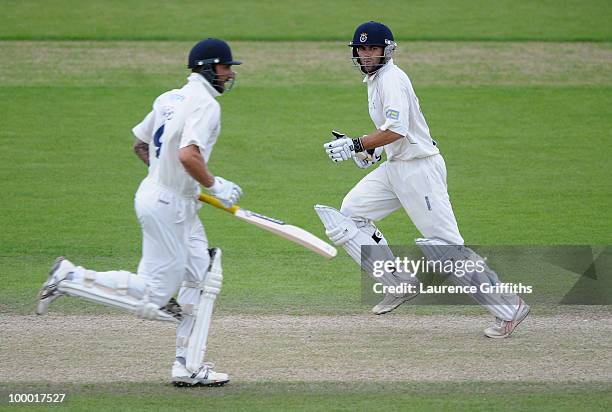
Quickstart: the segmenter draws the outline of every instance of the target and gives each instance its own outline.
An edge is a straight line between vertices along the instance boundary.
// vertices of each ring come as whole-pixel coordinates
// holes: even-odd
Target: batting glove
[[[219,199],[226,208],[230,208],[236,203],[243,193],[241,188],[237,184],[217,176],[216,175],[213,186],[207,188],[211,195],[212,195]]]
[[[353,158],[356,165],[360,168],[364,169],[369,167],[381,160],[382,156],[383,148],[382,146],[374,149],[369,149],[363,152],[357,153]]]
[[[336,139],[323,145],[326,151],[326,152],[332,161],[339,162],[347,160],[354,157],[358,153],[363,152],[364,149],[360,138],[352,139],[344,134],[336,131],[332,131],[332,135]]]

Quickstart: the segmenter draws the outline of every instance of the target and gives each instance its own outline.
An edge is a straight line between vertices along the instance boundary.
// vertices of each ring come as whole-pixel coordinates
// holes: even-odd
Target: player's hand
[[[332,161],[339,162],[347,160],[353,157],[355,154],[353,143],[351,138],[341,138],[336,140],[329,142],[324,145],[326,152]]]
[[[323,145],[326,151],[326,152],[332,161],[339,162],[347,160],[354,157],[356,153],[362,150],[361,142],[360,139],[352,139],[342,133],[336,131],[332,131],[332,135],[336,139]]]
[[[364,169],[369,167],[381,160],[382,156],[383,148],[382,146],[374,149],[369,149],[363,152],[357,153],[353,158],[356,165],[360,168]]]
[[[220,177],[216,176],[213,186],[207,188],[210,193],[221,201],[225,207],[230,208],[236,203],[243,193],[241,188],[236,184]]]

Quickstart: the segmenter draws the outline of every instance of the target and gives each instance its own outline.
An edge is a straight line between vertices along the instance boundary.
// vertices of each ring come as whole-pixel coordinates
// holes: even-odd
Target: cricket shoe
[[[495,324],[484,331],[485,335],[490,338],[504,338],[509,337],[516,328],[528,315],[530,311],[530,307],[523,301],[524,300],[520,298],[519,306],[515,315],[513,319],[509,321],[504,320],[500,318],[496,318]]]
[[[382,301],[372,308],[372,312],[377,315],[381,315],[392,311],[398,307],[402,304],[418,296],[419,292],[418,291],[414,293],[409,293],[401,295],[386,294]]]
[[[213,364],[204,363],[197,372],[193,373],[189,372],[183,364],[178,361],[174,361],[172,369],[172,382],[174,386],[181,387],[189,387],[206,386],[210,387],[223,386],[230,380],[228,374],[216,372],[212,370]]]
[[[58,290],[58,284],[66,278],[68,274],[74,270],[75,266],[63,257],[58,257],[50,269],[47,281],[43,285],[38,295],[38,300],[36,310],[37,315],[41,315],[46,313],[52,301],[63,295]]]

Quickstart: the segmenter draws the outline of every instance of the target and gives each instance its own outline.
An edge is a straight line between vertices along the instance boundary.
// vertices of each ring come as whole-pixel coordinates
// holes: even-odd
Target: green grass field
[[[23,306],[24,298],[32,295],[53,256],[65,254],[84,265],[107,270],[118,266],[134,271],[140,255],[139,229],[132,208],[133,193],[146,170],[131,152],[131,130],[159,92],[184,81],[180,52],[173,61],[163,57],[166,50],[188,50],[189,43],[144,43],[145,56],[159,63],[150,79],[127,56],[136,51],[138,43],[96,43],[92,52],[90,43],[23,42],[17,51],[16,42],[4,42],[0,49],[12,57],[2,72],[2,109],[11,127],[1,133],[7,143],[1,155],[7,201],[2,218],[2,252],[8,261],[3,266],[11,286],[1,304],[8,310],[30,311],[30,305]],[[611,163],[607,145],[612,78],[600,56],[612,55],[609,45],[583,46],[572,60],[561,63],[575,72],[571,78],[551,78],[550,70],[566,45],[535,45],[545,51],[550,61],[541,63],[533,77],[512,76],[510,59],[495,62],[499,75],[480,76],[488,52],[491,60],[504,51],[504,44],[465,45],[466,52],[481,52],[480,61],[460,68],[473,82],[456,85],[442,83],[448,75],[457,77],[456,69],[399,54],[397,60],[415,68],[414,80],[422,106],[447,161],[451,196],[463,235],[472,244],[609,244],[612,238],[608,223],[612,218],[608,205],[612,190],[606,179]],[[259,52],[260,43],[236,43],[237,54],[246,61],[238,89],[223,98],[223,135],[210,161],[213,172],[239,182],[245,188],[244,206],[288,221],[325,236],[311,205],[318,203],[339,205],[346,191],[365,174],[351,165],[331,165],[320,148],[333,127],[355,134],[372,127],[366,112],[364,90],[342,47],[322,75],[307,63],[312,53],[332,53],[331,43],[307,44],[307,53],[296,58],[272,80],[266,77],[270,63],[261,62],[262,55],[289,55],[290,44],[265,44]],[[201,213],[212,243],[225,248],[228,263],[225,268],[229,280],[221,300],[228,310],[240,312],[317,311],[323,301],[338,301],[342,312],[360,312],[353,266],[345,254],[330,262],[206,206]],[[409,244],[419,235],[403,213],[396,213],[379,224],[392,244]],[[47,60],[58,66],[47,76],[46,61],[29,71],[20,71],[43,43]],[[454,43],[435,44],[439,57],[455,48]],[[121,61],[105,61],[110,52],[126,57]],[[426,48],[425,42],[413,46],[418,57]],[[305,61],[305,73],[292,74]],[[277,285],[292,286],[279,295]]]
[[[331,4],[323,0],[274,2],[270,0],[258,1],[241,0],[228,3],[201,2],[190,0],[173,3],[155,0],[144,3],[138,0],[119,1],[115,0],[87,3],[71,0],[38,0],[26,1],[8,0],[3,7],[3,25],[0,31],[0,38],[24,40],[33,39],[89,39],[180,40],[200,38],[203,27],[220,37],[236,40],[347,40],[346,32],[352,34],[356,22],[379,19],[388,22],[401,40],[535,40],[562,41],[609,41],[612,37],[612,30],[608,24],[612,15],[612,8],[609,2],[602,0],[587,1],[567,0],[560,3],[550,0],[531,2],[526,0],[512,1],[459,0],[451,3],[440,0],[401,2],[381,6],[378,2],[366,0],[339,0]]]
[[[159,384],[143,387],[138,385],[112,384],[97,386],[90,385],[40,386],[47,392],[67,392],[66,400],[60,409],[72,411],[89,410],[111,411],[131,405],[138,405],[143,410],[166,410],[170,411],[207,410],[251,410],[258,411],[281,410],[326,410],[341,411],[364,410],[415,411],[431,410],[438,411],[454,411],[459,410],[482,411],[532,410],[543,411],[575,411],[579,410],[606,411],[610,398],[605,387],[597,385],[593,386],[560,384],[503,383],[492,389],[487,382],[432,384],[365,383],[343,384],[324,382],[318,384],[298,383],[270,385],[264,382],[257,384],[242,384],[229,386],[205,393],[194,391],[189,392]],[[18,386],[12,385],[4,389],[19,390]]]
[[[245,191],[241,205],[302,227],[324,238],[324,231],[311,206],[317,203],[339,206],[344,194],[366,173],[348,164],[332,165],[321,148],[334,128],[356,135],[371,130],[365,88],[345,46],[357,24],[372,17],[388,23],[400,41],[395,60],[411,77],[434,138],[438,141],[447,164],[451,197],[462,234],[468,243],[489,245],[612,244],[611,122],[612,92],[612,6],[606,1],[528,2],[440,1],[400,3],[382,11],[376,2],[236,2],[225,4],[137,2],[7,1],[0,17],[0,79],[2,210],[0,217],[0,313],[14,315],[31,314],[36,293],[54,256],[63,255],[78,263],[98,270],[123,269],[134,271],[140,256],[140,232],[133,211],[133,195],[146,170],[131,152],[131,128],[147,113],[154,98],[163,91],[184,84],[186,54],[194,42],[209,35],[231,39],[235,57],[242,60],[236,89],[220,99],[224,129],[211,158],[211,171],[239,183]],[[368,311],[360,301],[359,273],[344,252],[330,262],[205,205],[200,213],[212,245],[223,247],[225,282],[217,313],[238,314],[352,315]],[[609,386],[570,385],[562,388],[536,382],[532,392],[515,383],[499,382],[500,391],[478,392],[469,383],[410,390],[407,383],[301,385],[278,382],[269,384],[236,384],[205,397],[209,407],[237,409],[303,409],[528,410],[605,410],[612,400]],[[195,407],[196,396],[163,387],[141,391],[136,383],[124,390],[110,384],[96,388],[72,386],[74,397],[65,407],[108,409],[113,401],[133,409],[168,409],[168,397],[176,409]],[[396,212],[378,225],[392,244],[409,244],[419,235],[404,213]],[[69,313],[110,313],[98,307],[67,300],[54,306],[55,311]],[[410,307],[415,316],[436,313],[480,313],[479,308]],[[3,392],[19,388],[1,378]]]

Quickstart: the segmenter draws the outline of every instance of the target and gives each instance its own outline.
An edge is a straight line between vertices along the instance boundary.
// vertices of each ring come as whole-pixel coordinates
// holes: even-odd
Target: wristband
[[[352,139],[354,150],[357,153],[362,152],[365,150],[363,146],[362,139],[360,138],[354,138],[356,139]]]

